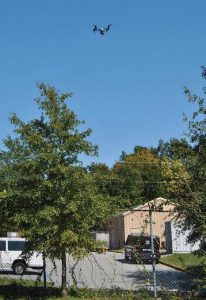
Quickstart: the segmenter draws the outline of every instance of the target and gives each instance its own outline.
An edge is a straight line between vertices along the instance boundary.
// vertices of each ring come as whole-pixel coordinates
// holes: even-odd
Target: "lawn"
[[[204,266],[206,269],[206,256],[199,256],[192,253],[178,253],[174,254],[168,255],[163,255],[160,260],[160,262],[167,264],[173,267],[175,267],[184,271],[190,271],[194,270],[199,267],[203,268]]]

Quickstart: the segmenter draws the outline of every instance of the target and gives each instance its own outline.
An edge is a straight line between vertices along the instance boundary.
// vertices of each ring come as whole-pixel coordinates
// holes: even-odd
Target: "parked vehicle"
[[[160,256],[160,251],[159,253],[160,245],[160,240],[158,236],[153,236],[154,251],[154,255],[153,257],[152,250],[151,241],[151,237],[150,235],[146,235],[135,233],[129,235],[125,244],[125,259],[126,261],[139,262],[153,262],[153,260],[157,263],[159,262]]]
[[[7,238],[2,237],[1,239],[0,237],[0,270],[4,271],[9,270],[13,270],[14,273],[18,275],[23,275],[27,269],[27,268],[38,269],[42,269],[43,271],[43,258],[41,253],[33,252],[31,256],[27,259],[22,253],[25,248],[26,242],[27,241],[23,238]]]

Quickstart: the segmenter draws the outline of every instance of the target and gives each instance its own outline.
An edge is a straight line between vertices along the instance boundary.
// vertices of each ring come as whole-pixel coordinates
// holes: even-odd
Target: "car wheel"
[[[16,262],[15,264],[14,262],[13,269],[14,273],[17,275],[22,275],[24,274],[26,270],[26,266],[24,262]]]

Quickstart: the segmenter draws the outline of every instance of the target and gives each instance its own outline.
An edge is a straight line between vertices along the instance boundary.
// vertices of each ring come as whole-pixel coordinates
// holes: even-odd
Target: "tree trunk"
[[[61,258],[62,266],[62,284],[61,288],[62,292],[62,296],[66,296],[67,295],[66,286],[66,282],[67,278],[66,273],[66,252],[64,251],[63,250]]]

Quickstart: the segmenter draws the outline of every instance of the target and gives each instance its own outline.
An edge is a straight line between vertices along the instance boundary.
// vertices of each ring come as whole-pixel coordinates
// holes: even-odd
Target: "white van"
[[[27,268],[38,269],[42,269],[43,271],[43,258],[41,253],[34,252],[32,256],[27,259],[23,256],[22,255],[22,251],[24,250],[26,241],[25,238],[20,238],[14,237],[16,238],[11,238],[1,237],[0,240],[0,271],[13,270],[14,273],[18,275],[23,275],[25,272]]]

